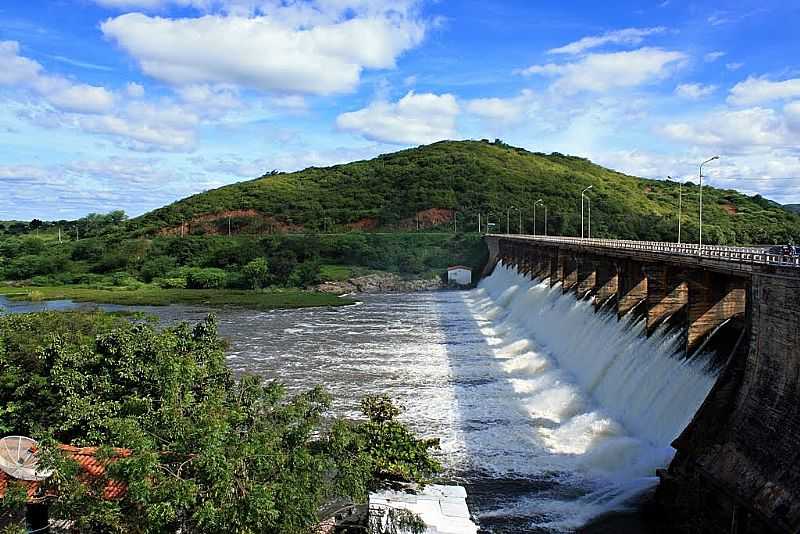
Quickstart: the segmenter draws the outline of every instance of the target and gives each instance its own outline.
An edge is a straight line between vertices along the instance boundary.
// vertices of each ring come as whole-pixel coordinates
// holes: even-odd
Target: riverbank
[[[20,287],[4,286],[0,288],[0,294],[12,300],[27,301],[60,300],[67,299],[77,302],[89,302],[130,306],[163,306],[174,304],[200,305],[215,307],[235,307],[263,311],[275,309],[288,309],[327,306],[340,306],[354,304],[355,300],[327,293],[293,290],[265,291],[237,290],[164,289],[152,286],[138,288],[100,289],[76,286],[40,287],[24,286]]]

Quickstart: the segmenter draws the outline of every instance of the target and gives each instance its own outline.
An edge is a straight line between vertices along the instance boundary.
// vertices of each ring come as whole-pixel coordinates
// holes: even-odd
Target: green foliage
[[[357,428],[357,432],[363,437],[366,451],[372,460],[371,466],[373,479],[407,482],[412,481],[424,481],[433,474],[441,470],[441,465],[430,455],[430,450],[439,447],[439,439],[419,439],[402,423],[394,419],[402,412],[386,395],[366,396],[361,403],[362,412],[368,417],[368,421]]]
[[[518,211],[507,209],[513,205],[523,209],[523,231],[533,233],[533,202],[540,197],[548,207],[548,233],[552,235],[580,235],[580,190],[592,184],[592,235],[599,237],[652,240],[675,240],[677,230],[678,182],[640,179],[600,167],[586,159],[558,154],[533,153],[495,141],[445,141],[380,156],[372,160],[267,176],[194,195],[129,222],[129,229],[145,234],[166,227],[172,227],[197,216],[249,208],[270,217],[274,224],[294,225],[306,232],[320,231],[322,220],[328,221],[328,228],[339,232],[348,230],[347,225],[373,219],[383,229],[413,228],[416,213],[433,208],[451,209],[461,214],[459,227],[467,231],[476,231],[478,213],[505,231],[507,219],[514,230],[518,224]],[[704,223],[721,229],[712,235],[719,243],[756,244],[800,241],[800,216],[758,196],[746,196],[735,191],[704,187]],[[699,188],[693,184],[683,185],[683,229],[685,240],[697,239]],[[538,209],[536,225],[540,233],[544,227],[543,209]],[[429,229],[451,231],[452,222]]]
[[[249,287],[253,289],[259,289],[267,285],[270,279],[269,264],[265,258],[258,258],[251,261],[242,268],[242,276]]]
[[[186,287],[193,289],[215,289],[223,287],[226,276],[225,271],[215,268],[193,268],[186,271]]]
[[[0,316],[0,431],[33,435],[43,444],[43,464],[55,472],[44,484],[56,495],[51,505],[51,516],[72,520],[77,531],[148,533],[177,532],[306,534],[319,520],[318,511],[326,502],[344,497],[364,501],[368,488],[379,486],[385,480],[422,480],[440,467],[427,453],[434,441],[416,439],[407,428],[393,418],[397,412],[385,398],[364,401],[368,422],[324,421],[330,406],[329,396],[319,387],[289,398],[282,385],[247,374],[236,381],[225,365],[224,345],[212,316],[194,326],[185,323],[162,328],[105,314],[72,312]],[[58,442],[99,446],[98,457],[113,457],[112,447],[128,448],[132,453],[109,464],[107,477],[126,483],[128,492],[119,500],[103,500],[104,477],[89,483],[77,476],[79,468],[54,446]]]

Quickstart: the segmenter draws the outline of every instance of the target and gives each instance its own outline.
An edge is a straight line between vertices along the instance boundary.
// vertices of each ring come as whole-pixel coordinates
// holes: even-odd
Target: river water
[[[678,340],[660,333],[650,338],[642,337],[640,325],[618,322],[612,315],[594,314],[588,302],[579,302],[542,283],[532,282],[501,266],[475,290],[362,296],[358,305],[348,307],[273,311],[217,310],[221,332],[231,343],[227,362],[236,372],[253,372],[282,381],[294,392],[322,383],[333,395],[338,413],[353,415],[363,394],[387,393],[407,408],[403,417],[421,434],[441,439],[440,455],[450,480],[467,485],[470,507],[485,532],[570,532],[605,513],[632,507],[636,497],[655,485],[654,469],[667,465],[674,451],[668,445],[693,416],[715,379],[699,365],[673,357]],[[124,308],[151,312],[165,320],[198,320],[211,310],[182,306]],[[0,300],[0,311],[71,308],[68,302],[13,305]]]

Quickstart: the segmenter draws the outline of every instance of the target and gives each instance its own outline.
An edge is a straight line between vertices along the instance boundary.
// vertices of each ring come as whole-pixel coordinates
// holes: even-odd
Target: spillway
[[[491,489],[491,479],[504,497],[478,513],[490,526],[493,517],[504,518],[496,530],[503,531],[508,518],[517,518],[514,529],[569,531],[605,512],[623,509],[656,484],[655,470],[668,464],[674,453],[669,443],[684,429],[708,394],[716,377],[700,357],[689,360],[677,356],[681,352],[680,333],[661,330],[646,338],[643,323],[629,316],[618,321],[614,313],[595,313],[591,301],[577,301],[573,295],[563,295],[560,285],[551,288],[546,281],[532,281],[500,263],[491,275],[462,297],[482,340],[483,350],[472,348],[453,358],[461,436],[472,468]]]

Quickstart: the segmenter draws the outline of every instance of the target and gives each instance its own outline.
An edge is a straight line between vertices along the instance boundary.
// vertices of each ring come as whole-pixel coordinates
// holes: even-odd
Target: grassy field
[[[133,289],[99,289],[71,286],[63,287],[0,287],[0,294],[12,300],[35,301],[68,299],[78,302],[88,302],[134,306],[141,305],[162,306],[172,304],[184,304],[217,307],[237,307],[258,310],[285,309],[324,306],[339,306],[353,304],[354,300],[338,297],[331,294],[293,290],[270,291],[230,290],[163,289],[156,287],[149,287]]]

